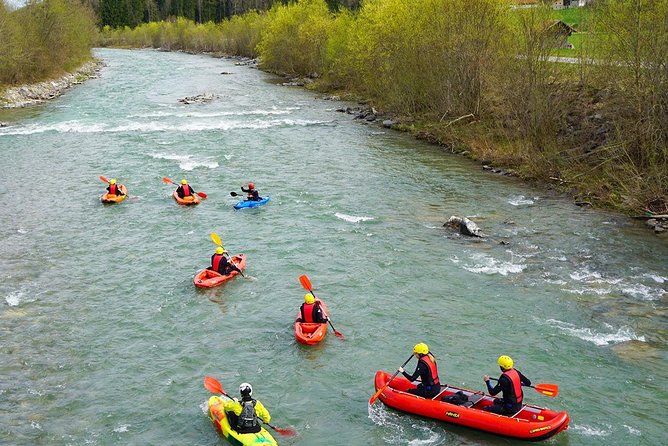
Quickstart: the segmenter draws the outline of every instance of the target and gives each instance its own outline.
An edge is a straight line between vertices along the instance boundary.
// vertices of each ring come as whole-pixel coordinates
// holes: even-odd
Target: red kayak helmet
[[[249,183],[248,185],[250,189],[254,189],[255,187],[254,183]]]

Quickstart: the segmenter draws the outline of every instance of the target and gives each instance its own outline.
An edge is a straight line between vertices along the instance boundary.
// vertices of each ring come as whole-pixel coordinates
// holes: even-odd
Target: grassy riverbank
[[[149,23],[135,28],[103,29],[103,44],[113,46],[148,47],[260,57],[262,68],[272,72],[315,79],[310,88],[355,97],[393,116],[403,130],[514,171],[525,179],[552,183],[571,192],[580,201],[633,213],[649,210],[660,214],[668,212],[668,81],[663,64],[668,54],[668,30],[663,24],[668,13],[668,0],[658,0],[652,3],[598,1],[599,8],[578,16],[582,47],[578,50],[584,61],[596,53],[597,63],[566,64],[553,62],[563,38],[545,26],[556,14],[548,8],[513,10],[499,0],[367,0],[359,11],[330,12],[324,0],[303,0],[294,4],[276,6],[266,13],[253,12],[223,22],[198,25],[183,19],[172,22]]]

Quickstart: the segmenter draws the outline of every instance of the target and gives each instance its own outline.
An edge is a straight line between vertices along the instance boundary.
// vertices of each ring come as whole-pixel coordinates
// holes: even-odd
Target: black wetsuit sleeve
[[[493,388],[491,385],[491,381],[487,381],[488,392],[489,390],[490,395],[494,396],[503,391],[505,392],[509,391],[511,383],[503,374],[498,380],[496,385]]]
[[[250,192],[250,189],[245,189],[242,185],[241,190],[241,191],[246,193]]]
[[[522,372],[517,371],[519,375],[520,379],[522,385],[527,386],[531,386],[531,381],[521,373]]]
[[[426,369],[426,365],[423,364],[423,362],[418,361],[417,367],[412,375],[409,375],[405,372],[403,372],[403,376],[412,382],[417,380],[418,377],[422,377],[426,375],[427,371]]]
[[[322,309],[320,305],[319,304],[316,308],[316,312],[315,316],[316,316],[314,319],[316,322],[323,323],[327,322],[327,318],[324,315]]]

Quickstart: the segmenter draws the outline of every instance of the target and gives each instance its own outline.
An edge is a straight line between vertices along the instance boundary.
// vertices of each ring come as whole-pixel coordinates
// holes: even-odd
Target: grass
[[[592,9],[585,7],[573,7],[556,10],[554,12],[555,18],[563,21],[569,25],[577,29],[579,28],[581,24],[587,21],[592,13]]]

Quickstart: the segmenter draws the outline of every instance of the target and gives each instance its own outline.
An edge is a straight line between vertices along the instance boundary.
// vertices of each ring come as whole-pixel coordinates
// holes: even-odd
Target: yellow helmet
[[[315,302],[315,298],[312,293],[308,293],[304,295],[304,300],[306,304],[312,304]]]
[[[223,254],[225,252],[223,247],[220,247],[220,246],[216,248],[215,253],[218,254]]]
[[[413,352],[421,355],[425,355],[429,353],[429,349],[426,343],[419,343],[414,346],[413,351]]]
[[[116,184],[116,180],[115,179],[111,179],[109,182],[110,185],[112,185]]]
[[[513,368],[513,360],[509,356],[503,355],[498,358],[497,362],[500,367],[505,371],[505,370],[509,370]]]
[[[186,183],[187,185],[187,181],[186,179],[182,179],[181,182],[181,184],[185,185]]]

